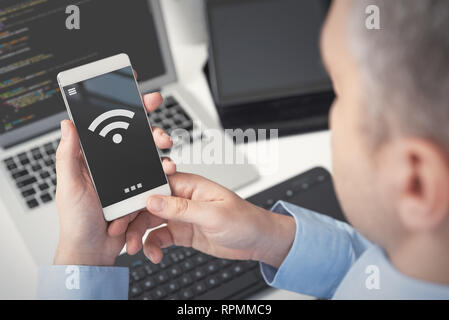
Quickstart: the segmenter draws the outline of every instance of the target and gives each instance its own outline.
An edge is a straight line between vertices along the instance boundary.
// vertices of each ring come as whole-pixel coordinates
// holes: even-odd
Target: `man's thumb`
[[[196,224],[202,225],[203,222],[201,216],[202,209],[200,203],[190,200],[178,197],[162,196],[151,196],[147,201],[147,208],[149,212],[164,219]]]
[[[75,128],[71,121],[65,120],[61,122],[61,141],[58,147],[56,154],[56,163],[57,177],[58,183],[67,181],[74,181],[80,177],[81,170],[80,169],[80,146],[78,136]]]

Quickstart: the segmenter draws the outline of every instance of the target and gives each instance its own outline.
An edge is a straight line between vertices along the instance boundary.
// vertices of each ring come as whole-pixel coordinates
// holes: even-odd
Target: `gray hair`
[[[350,45],[362,70],[364,89],[363,103],[366,105],[365,112],[369,115],[365,118],[367,130],[371,130],[378,143],[387,138],[394,132],[429,139],[449,150],[449,0],[355,0],[349,24]],[[370,5],[377,5],[380,10],[381,30],[370,30],[365,26],[366,8]]]

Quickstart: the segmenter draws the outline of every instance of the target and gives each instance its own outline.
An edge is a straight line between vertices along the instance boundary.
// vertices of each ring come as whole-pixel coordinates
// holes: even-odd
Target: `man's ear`
[[[427,140],[414,138],[408,138],[401,141],[401,159],[400,163],[404,165],[401,169],[400,187],[400,191],[397,211],[405,229],[411,232],[418,231],[416,232],[434,230],[449,221],[449,168],[448,155],[441,147]]]

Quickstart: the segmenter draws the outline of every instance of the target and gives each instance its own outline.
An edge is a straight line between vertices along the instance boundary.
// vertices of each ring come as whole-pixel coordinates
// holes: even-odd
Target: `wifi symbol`
[[[117,110],[108,111],[102,114],[95,119],[88,128],[91,132],[95,132],[99,125],[101,125],[105,121],[111,118],[116,117],[125,117],[131,119],[134,117],[135,113],[128,110],[120,109],[115,109]],[[116,121],[106,126],[100,131],[99,135],[104,138],[112,131],[118,129],[122,129],[127,130],[129,127],[129,123],[122,121]],[[112,139],[115,144],[120,144],[123,139],[122,135],[118,133],[114,134]]]

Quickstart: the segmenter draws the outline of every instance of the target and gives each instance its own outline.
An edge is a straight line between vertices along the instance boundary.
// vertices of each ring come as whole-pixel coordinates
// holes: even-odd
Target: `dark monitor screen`
[[[208,15],[211,44],[211,68],[213,87],[216,100],[220,106],[225,106],[308,93],[327,91],[331,89],[331,83],[323,66],[319,50],[320,32],[327,13],[329,1],[324,0],[208,0]]]
[[[162,54],[158,42],[154,20],[147,0],[80,0],[76,1],[68,0],[2,0],[0,4],[0,136],[43,119],[64,111],[65,107],[55,78],[59,72],[106,57],[121,53],[127,53],[139,75],[139,81],[144,81],[162,75],[165,71]],[[67,5],[77,5],[80,10],[80,29],[66,29],[66,21],[69,16],[66,12]]]

